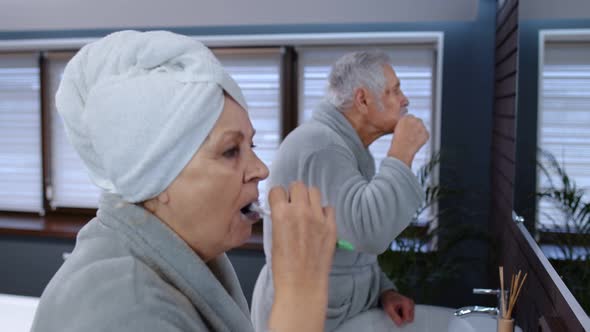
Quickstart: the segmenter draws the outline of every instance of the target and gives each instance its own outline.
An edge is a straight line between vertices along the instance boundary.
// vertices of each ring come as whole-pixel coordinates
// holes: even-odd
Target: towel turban
[[[121,195],[128,202],[140,202],[156,196],[167,188],[191,159],[207,137],[222,112],[224,104],[224,91],[246,109],[246,103],[240,89],[207,47],[191,38],[164,31],[141,32],[133,31],[121,31],[109,35],[82,48],[66,66],[56,97],[57,110],[62,117],[69,139],[87,167],[91,180],[105,191]]]

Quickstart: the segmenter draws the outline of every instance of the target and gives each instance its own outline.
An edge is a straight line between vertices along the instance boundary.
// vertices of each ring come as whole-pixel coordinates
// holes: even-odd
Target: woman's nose
[[[245,182],[249,182],[254,180],[261,181],[267,178],[269,174],[269,170],[268,168],[257,155],[253,151],[253,157],[245,175]]]

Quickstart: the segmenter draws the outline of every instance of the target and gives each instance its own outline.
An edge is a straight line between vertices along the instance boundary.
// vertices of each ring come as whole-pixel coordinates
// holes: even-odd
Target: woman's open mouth
[[[257,212],[254,206],[254,204],[258,204],[255,202],[251,202],[245,206],[240,209],[241,214],[243,219],[248,222],[255,223],[261,220],[263,218],[262,217],[259,212]]]

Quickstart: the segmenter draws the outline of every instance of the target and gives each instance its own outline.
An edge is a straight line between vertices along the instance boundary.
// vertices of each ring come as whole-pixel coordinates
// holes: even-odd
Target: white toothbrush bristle
[[[251,210],[255,212],[256,212],[262,216],[266,216],[270,215],[270,212],[266,210],[261,206],[257,203],[253,203],[251,207]]]

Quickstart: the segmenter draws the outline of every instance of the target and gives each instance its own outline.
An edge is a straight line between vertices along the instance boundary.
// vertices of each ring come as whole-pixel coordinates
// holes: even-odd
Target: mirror
[[[520,0],[518,7],[518,44],[517,133],[516,164],[514,190],[514,208],[525,220],[524,232],[528,231],[586,313],[590,313],[590,130],[590,37],[590,2],[583,0],[554,1],[542,0]]]

